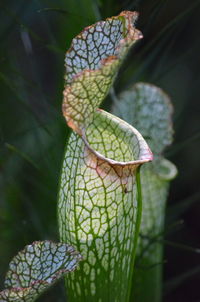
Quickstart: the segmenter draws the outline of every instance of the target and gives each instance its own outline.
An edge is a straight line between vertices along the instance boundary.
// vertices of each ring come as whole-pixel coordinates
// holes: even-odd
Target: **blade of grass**
[[[166,282],[165,281],[164,288],[164,295],[166,295],[170,293],[178,287],[183,283],[187,281],[191,278],[195,276],[195,275],[200,273],[200,266],[198,266],[196,267],[191,269],[186,272],[175,277]]]
[[[18,155],[34,167],[35,169],[40,170],[40,167],[35,163],[33,159],[29,158],[31,157],[29,156],[25,153],[23,152],[13,145],[8,143],[5,143],[6,148],[7,148],[11,151],[17,154]]]

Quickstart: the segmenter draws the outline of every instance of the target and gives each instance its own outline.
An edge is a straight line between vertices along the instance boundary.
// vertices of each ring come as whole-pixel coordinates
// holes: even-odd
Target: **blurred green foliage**
[[[137,27],[143,32],[144,38],[130,53],[115,84],[116,94],[137,81],[146,81],[160,86],[171,96],[175,110],[174,118],[175,128],[175,144],[164,154],[178,166],[179,175],[172,185],[168,206],[166,237],[171,244],[166,246],[165,258],[167,262],[165,266],[166,293],[164,301],[197,301],[200,297],[198,286],[200,279],[200,270],[194,268],[199,264],[200,255],[193,250],[184,249],[184,246],[200,247],[200,206],[199,173],[200,125],[199,121],[200,111],[199,97],[200,93],[199,77],[200,59],[200,41],[199,37],[200,19],[200,1],[173,0],[115,0],[34,0],[30,1],[24,0],[3,0],[0,4],[0,90],[1,94],[0,109],[0,265],[0,282],[3,289],[3,279],[10,259],[27,244],[35,240],[50,239],[58,240],[56,209],[59,176],[66,139],[69,132],[61,113],[64,66],[64,55],[73,37],[85,27],[96,21],[119,13],[123,10],[136,10],[141,12]],[[59,284],[43,297],[40,301],[64,301],[63,286]],[[103,106],[108,109],[111,103],[109,96]],[[174,242],[182,243],[181,247],[174,246]],[[180,226],[179,220],[184,218],[184,223]]]

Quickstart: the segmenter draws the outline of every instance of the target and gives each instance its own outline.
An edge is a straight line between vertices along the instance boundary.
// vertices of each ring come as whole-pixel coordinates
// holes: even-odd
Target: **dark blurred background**
[[[108,0],[34,0],[30,1],[24,0],[1,0],[0,5],[0,190],[0,285],[3,289],[3,281],[10,259],[27,244],[33,241],[47,239],[58,240],[56,209],[59,176],[65,144],[69,132],[61,113],[65,51],[70,45],[71,39],[85,27],[99,20],[119,13],[123,10],[136,10],[141,13],[137,25],[145,36],[130,53],[121,70],[115,86],[117,93],[136,82],[144,81],[158,85],[171,97],[174,108],[174,144],[166,150],[165,156],[177,165],[179,173],[176,179],[172,182],[169,196],[166,221],[164,279],[163,302],[200,302],[200,252],[200,189],[199,185],[200,163],[200,35],[200,1],[176,0],[135,0],[130,1]],[[64,301],[62,281],[42,297],[39,301]],[[103,107],[110,108],[111,99],[108,97]]]

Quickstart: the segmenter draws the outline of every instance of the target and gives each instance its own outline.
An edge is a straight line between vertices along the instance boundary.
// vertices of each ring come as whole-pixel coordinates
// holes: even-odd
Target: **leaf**
[[[191,206],[192,206],[196,203],[199,202],[200,196],[200,191],[198,192],[196,192],[191,196],[183,200],[182,200],[175,204],[168,207],[167,210],[167,224],[169,224],[178,219],[185,213],[189,210]]]
[[[113,106],[112,112],[132,125],[141,133],[148,143],[152,150],[155,155],[161,154],[165,147],[171,144],[173,135],[172,121],[172,117],[173,109],[169,97],[159,88],[153,85],[145,83],[137,83],[129,90],[122,93],[119,97],[118,101],[115,102]]]
[[[39,170],[40,169],[38,165],[26,154],[17,148],[15,146],[8,143],[5,143],[5,146],[10,150],[14,152],[24,159],[26,161],[29,163],[35,168]]]
[[[141,227],[140,228],[140,237],[138,242],[136,262],[136,268],[134,273],[132,295],[132,299],[139,302],[150,301],[160,301],[162,293],[161,291],[163,252],[163,245],[158,240],[157,236],[163,232],[166,200],[168,195],[169,181],[175,177],[177,173],[176,167],[170,162],[162,157],[162,153],[165,147],[171,144],[173,131],[172,126],[172,105],[167,95],[162,90],[155,86],[145,83],[138,83],[129,90],[121,94],[115,102],[113,106],[113,113],[117,115],[136,127],[146,139],[154,153],[155,159],[151,164],[141,167],[141,182],[143,206]]]
[[[66,55],[66,74],[65,78],[66,84],[64,91],[63,112],[69,126],[75,131],[71,135],[66,148],[61,176],[58,211],[59,215],[59,226],[61,240],[76,247],[80,251],[84,259],[79,270],[67,277],[67,292],[69,301],[127,301],[130,293],[130,285],[139,229],[141,212],[141,204],[138,168],[141,164],[152,160],[152,154],[144,139],[137,130],[122,120],[98,108],[108,92],[116,76],[118,70],[128,50],[141,36],[140,32],[133,25],[137,16],[136,12],[122,12],[119,16],[110,18],[88,27],[72,41],[72,45]]]
[[[19,302],[23,301],[28,302],[34,301],[41,293],[53,284],[60,278],[67,273],[75,270],[79,262],[82,258],[80,253],[76,252],[73,247],[62,243],[56,243],[49,241],[37,241],[29,245],[28,245],[20,252],[16,255],[10,263],[8,272],[7,273],[5,281],[5,288],[7,288],[0,293],[0,301]]]
[[[83,128],[87,127],[94,117],[94,113],[105,97],[114,80],[121,63],[126,54],[128,49],[139,39],[143,36],[141,34],[133,25],[137,17],[137,13],[133,12],[122,12],[119,16],[110,18],[105,21],[98,22],[82,31],[72,42],[71,47],[68,51],[65,58],[66,70],[65,80],[66,84],[64,92],[63,109],[63,113],[70,127],[77,132],[82,134]]]
[[[165,283],[164,288],[164,293],[166,296],[177,289],[177,288],[181,286],[181,285],[184,286],[183,283],[188,284],[188,280],[192,278],[194,278],[194,276],[198,274],[199,276],[200,270],[200,266],[196,266],[192,268],[183,273],[176,276],[171,279]]]

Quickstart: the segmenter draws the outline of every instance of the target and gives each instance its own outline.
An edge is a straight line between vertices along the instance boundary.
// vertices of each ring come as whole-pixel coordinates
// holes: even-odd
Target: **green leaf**
[[[60,278],[67,273],[75,270],[79,262],[82,258],[80,253],[76,252],[73,247],[65,244],[48,241],[38,241],[26,246],[24,250],[23,250],[16,255],[10,263],[8,272],[7,273],[5,281],[5,288],[7,288],[0,293],[0,301],[19,302],[23,301],[28,302],[34,301],[41,293],[53,284]]]
[[[163,232],[166,200],[168,195],[169,181],[175,177],[177,173],[176,167],[170,162],[163,158],[161,154],[166,146],[172,142],[172,136],[173,132],[172,125],[172,106],[168,96],[162,90],[155,86],[144,83],[138,83],[129,90],[121,94],[118,100],[116,99],[112,109],[113,113],[124,119],[138,129],[148,142],[155,155],[155,159],[151,164],[141,167],[141,181],[143,205],[142,220],[140,230],[140,236],[137,249],[136,268],[134,273],[132,295],[132,300],[140,302],[155,301],[161,301],[161,295],[163,251],[163,244],[159,242],[157,236]]]
[[[170,145],[172,142],[173,133],[172,122],[172,117],[173,109],[169,97],[159,88],[153,85],[145,83],[137,83],[130,89],[120,94],[119,99],[113,104],[112,112],[132,125],[141,133],[148,143],[152,150],[155,155],[160,155],[166,146]]]
[[[63,113],[70,127],[77,132],[82,134],[83,130],[94,118],[94,113],[105,97],[115,78],[121,63],[128,50],[136,41],[142,37],[141,33],[133,26],[138,14],[134,12],[122,12],[119,16],[110,18],[105,21],[101,21],[83,30],[77,37],[72,40],[71,46],[66,55],[65,61],[66,71],[65,80],[66,84],[64,92],[63,109]]]
[[[72,45],[66,55],[66,84],[64,92],[63,113],[69,126],[75,131],[71,135],[66,148],[61,176],[58,211],[59,215],[59,226],[61,240],[74,246],[81,251],[84,260],[79,269],[66,278],[69,301],[128,301],[135,254],[141,217],[141,202],[139,176],[137,168],[144,163],[152,160],[152,154],[144,139],[137,130],[122,120],[98,108],[108,92],[115,78],[122,61],[128,50],[141,36],[140,32],[134,28],[134,24],[137,14],[133,12],[122,12],[119,16],[110,18],[88,27],[72,41]]]
[[[194,277],[195,275],[199,275],[200,271],[200,266],[196,266],[192,268],[183,273],[176,276],[171,279],[165,283],[164,288],[164,293],[165,295],[169,294],[174,291],[180,286],[184,286],[183,283],[187,284],[189,279]]]

